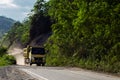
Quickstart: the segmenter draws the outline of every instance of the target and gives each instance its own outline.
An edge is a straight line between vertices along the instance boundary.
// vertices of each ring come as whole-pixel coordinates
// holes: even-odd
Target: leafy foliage
[[[37,2],[36,2],[32,11],[34,14],[29,17],[31,21],[30,25],[31,23],[30,32],[30,41],[31,41],[35,38],[42,34],[50,32],[51,30],[50,25],[51,27],[51,21],[49,16],[48,15],[48,6],[49,8],[48,4],[49,3],[47,3],[43,0],[37,0]]]
[[[4,66],[16,64],[16,61],[14,57],[10,55],[5,55],[1,57],[0,58],[0,66]]]
[[[76,66],[89,69],[106,71],[109,72],[120,72],[120,48],[120,26],[119,28],[120,22],[120,1],[118,0],[66,0],[48,0],[50,1],[46,2],[43,0],[37,0],[32,11],[32,14],[30,15],[28,20],[24,22],[19,24],[19,23],[15,24],[9,33],[9,38],[11,41],[16,40],[20,41],[24,44],[28,43],[34,39],[35,38],[41,35],[41,34],[50,32],[52,28],[52,34],[45,45],[46,49],[49,51],[47,57],[47,64],[49,65],[60,66],[58,65],[66,66],[64,65],[71,66]]]
[[[71,1],[63,0],[50,0],[49,3],[50,7],[49,12],[50,17],[55,20],[55,22],[52,26],[53,35],[49,38],[48,42],[46,45],[48,50],[51,55],[59,55],[55,61],[56,63],[60,61],[60,58],[63,59],[62,57],[65,57],[69,60],[67,60],[69,63],[71,58],[78,60],[75,62],[73,60],[72,64],[77,63],[78,66],[85,67],[89,69],[101,70],[106,71],[119,72],[120,66],[116,66],[116,65],[120,65],[119,60],[119,53],[120,51],[118,50],[119,46],[120,34],[120,29],[119,24],[120,26],[120,19],[119,21],[120,15],[119,16],[120,12],[120,1],[116,0],[117,1],[109,0],[100,0],[102,1],[96,0],[69,0]],[[49,58],[47,59],[51,60],[49,59],[54,60],[54,58],[52,59],[52,56],[48,56]]]
[[[7,48],[1,47],[0,50],[0,66],[4,66],[9,65],[16,64],[16,61],[14,57],[10,55],[7,54]]]
[[[29,35],[30,25],[30,21],[24,21],[23,23],[17,22],[14,24],[8,33],[5,37],[5,40],[4,38],[2,43],[6,43],[7,41],[8,45],[7,43],[7,48],[9,48],[14,42],[17,43],[21,43],[22,45],[26,45],[24,44],[28,43],[29,39]]]
[[[7,48],[3,47],[1,47],[0,50],[0,56],[2,56],[7,52]]]

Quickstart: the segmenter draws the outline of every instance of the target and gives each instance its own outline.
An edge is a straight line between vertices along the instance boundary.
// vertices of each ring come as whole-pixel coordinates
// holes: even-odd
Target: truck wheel
[[[30,63],[30,66],[32,66],[32,63]]]
[[[29,64],[30,60],[29,58],[25,58],[25,64]]]
[[[45,66],[45,63],[42,63],[42,66]]]
[[[41,64],[37,64],[37,66],[41,66]]]

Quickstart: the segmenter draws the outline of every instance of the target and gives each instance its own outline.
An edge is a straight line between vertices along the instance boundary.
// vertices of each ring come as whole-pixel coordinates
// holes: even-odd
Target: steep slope
[[[50,32],[42,34],[37,37],[33,39],[29,45],[32,46],[37,46],[35,47],[39,46],[43,46],[47,40],[52,34],[52,32]]]
[[[6,33],[15,22],[15,20],[13,20],[13,19],[2,16],[0,16],[0,39],[2,37],[4,33]]]

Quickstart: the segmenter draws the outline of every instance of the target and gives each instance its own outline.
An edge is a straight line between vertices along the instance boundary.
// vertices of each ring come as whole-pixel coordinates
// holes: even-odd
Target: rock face
[[[6,67],[0,68],[0,80],[38,80],[36,79],[35,79],[30,76],[24,72],[21,71],[17,69],[13,66],[10,66]]]

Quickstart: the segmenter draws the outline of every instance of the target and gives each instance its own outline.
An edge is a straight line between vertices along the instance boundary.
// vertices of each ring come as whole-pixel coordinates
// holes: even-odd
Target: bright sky
[[[11,18],[18,21],[22,21],[26,18],[28,13],[30,13],[31,9],[33,8],[34,4],[36,1],[37,0],[0,0],[0,16],[5,16],[9,18]]]

